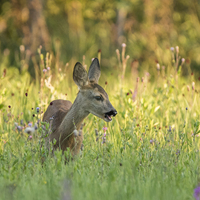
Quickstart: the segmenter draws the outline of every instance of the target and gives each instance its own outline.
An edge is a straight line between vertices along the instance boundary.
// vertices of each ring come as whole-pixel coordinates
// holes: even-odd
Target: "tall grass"
[[[179,200],[194,199],[193,194],[194,189],[199,183],[199,169],[200,159],[199,150],[200,146],[199,137],[199,116],[200,112],[199,101],[199,84],[193,78],[193,74],[186,79],[181,78],[181,66],[184,60],[173,61],[173,55],[169,66],[157,68],[156,81],[151,83],[148,73],[143,74],[141,78],[125,75],[127,62],[123,61],[117,72],[120,78],[109,74],[102,74],[101,84],[106,90],[112,103],[119,113],[111,123],[106,123],[92,115],[85,119],[84,134],[84,148],[77,157],[66,163],[65,157],[69,157],[70,152],[66,151],[64,155],[58,149],[53,155],[45,148],[43,134],[44,126],[49,126],[41,122],[42,114],[53,99],[60,98],[74,100],[78,90],[75,85],[71,83],[71,65],[66,70],[57,68],[57,71],[53,72],[41,53],[39,52],[41,60],[41,77],[36,84],[31,82],[30,76],[26,71],[21,74],[11,69],[6,69],[6,74],[2,73],[0,84],[0,106],[1,110],[0,123],[0,199],[53,199],[110,199],[142,199],[163,200],[174,199]],[[125,50],[123,46],[122,58],[125,59]],[[118,52],[119,64],[121,57],[119,50]],[[34,128],[28,131],[27,127]],[[136,67],[133,71],[138,72]]]

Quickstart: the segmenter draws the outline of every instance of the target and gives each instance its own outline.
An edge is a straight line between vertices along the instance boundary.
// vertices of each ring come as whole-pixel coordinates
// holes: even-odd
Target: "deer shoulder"
[[[69,101],[67,100],[57,99],[59,100],[55,100],[50,103],[45,113],[44,112],[43,120],[44,122],[48,122],[49,123],[52,119],[52,126],[51,128],[53,132],[55,131],[57,127],[59,127],[65,116],[66,116],[72,105],[73,104]]]

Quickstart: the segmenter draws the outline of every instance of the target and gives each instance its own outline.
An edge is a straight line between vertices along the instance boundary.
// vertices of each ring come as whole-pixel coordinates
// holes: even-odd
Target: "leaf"
[[[157,123],[153,124],[153,126],[157,126],[159,123],[160,122],[155,122]]]
[[[0,110],[5,106],[2,104],[0,104]]]
[[[160,107],[161,106],[157,106],[154,110],[154,113],[157,112],[157,111]]]

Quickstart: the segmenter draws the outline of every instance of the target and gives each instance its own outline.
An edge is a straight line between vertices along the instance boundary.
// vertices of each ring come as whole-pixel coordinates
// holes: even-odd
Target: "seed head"
[[[28,127],[25,129],[25,133],[29,134],[33,134],[35,132],[35,128],[33,127]]]
[[[126,44],[124,43],[122,43],[122,47],[126,47]]]
[[[120,55],[119,50],[120,49],[116,49],[116,54],[119,55]]]
[[[19,47],[21,52],[24,52],[25,50],[25,46],[24,45],[20,45],[20,47]]]
[[[176,52],[179,53],[179,46],[176,46]]]
[[[192,82],[192,90],[195,90],[195,82]]]
[[[160,69],[160,64],[158,62],[156,65],[157,67],[158,72]]]
[[[6,75],[6,69],[4,69],[3,72],[3,77],[7,76]]]

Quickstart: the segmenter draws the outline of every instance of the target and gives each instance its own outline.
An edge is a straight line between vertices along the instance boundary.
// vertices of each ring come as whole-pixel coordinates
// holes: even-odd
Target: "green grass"
[[[71,80],[71,72],[58,72],[51,83],[55,87],[51,90],[47,87],[38,83],[31,83],[29,74],[25,72],[21,75],[7,68],[7,75],[0,80],[0,104],[1,108],[0,127],[0,199],[39,199],[79,199],[94,200],[103,199],[114,200],[118,199],[179,200],[194,200],[193,194],[194,188],[200,183],[200,156],[199,152],[200,144],[198,135],[200,111],[199,102],[199,86],[197,82],[193,91],[192,86],[193,76],[183,79],[179,74],[177,78],[169,74],[164,78],[158,77],[156,82],[150,83],[145,76],[145,82],[139,81],[135,101],[133,101],[130,89],[134,92],[136,81],[132,76],[118,82],[114,76],[104,74],[100,84],[104,86],[103,81],[107,79],[108,83],[105,87],[111,102],[117,110],[118,114],[111,123],[106,123],[90,114],[84,121],[84,150],[74,159],[66,163],[65,156],[70,155],[68,151],[63,156],[61,151],[55,151],[54,156],[50,155],[48,151],[42,144],[42,130],[40,122],[37,132],[32,135],[32,140],[24,130],[30,121],[33,125],[40,119],[48,104],[52,99],[63,98],[73,101],[78,90]],[[104,126],[108,127],[105,144],[102,144],[103,130]],[[96,141],[95,129],[97,128],[100,140]],[[50,76],[51,72],[42,77],[47,80]],[[42,157],[46,157],[44,163],[40,162]],[[36,113],[36,107],[40,107],[40,112]],[[25,127],[18,131],[17,126]]]

